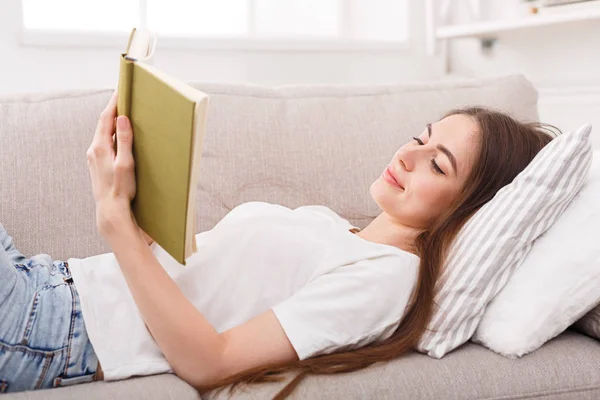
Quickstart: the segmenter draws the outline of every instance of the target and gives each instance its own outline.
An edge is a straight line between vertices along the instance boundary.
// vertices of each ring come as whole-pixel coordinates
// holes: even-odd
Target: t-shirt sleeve
[[[359,262],[339,267],[311,281],[286,300],[273,307],[274,312],[298,356],[301,360],[321,354],[331,353],[342,347],[349,346],[353,348],[361,347],[371,342],[389,337],[396,329],[404,313],[416,280],[418,265],[409,261],[390,257],[383,260],[379,259]]]

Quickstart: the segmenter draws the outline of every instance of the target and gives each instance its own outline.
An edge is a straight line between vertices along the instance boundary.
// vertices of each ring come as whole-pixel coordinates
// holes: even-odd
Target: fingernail
[[[117,127],[122,130],[128,129],[129,127],[129,121],[127,117],[125,116],[119,116],[117,119]]]

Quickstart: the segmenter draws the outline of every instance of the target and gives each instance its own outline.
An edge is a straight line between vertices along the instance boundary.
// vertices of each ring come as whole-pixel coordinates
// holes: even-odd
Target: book
[[[133,156],[135,161],[136,195],[132,202],[132,212],[137,223],[152,239],[181,264],[185,266],[185,260],[197,250],[195,239],[196,229],[196,197],[200,163],[204,140],[207,108],[209,100],[208,95],[152,66],[151,62],[156,44],[156,36],[148,31],[133,29],[125,53],[121,53],[119,74],[117,114],[129,117],[133,130]]]

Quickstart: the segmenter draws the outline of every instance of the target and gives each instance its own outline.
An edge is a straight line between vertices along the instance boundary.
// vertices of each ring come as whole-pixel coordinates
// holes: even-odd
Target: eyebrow
[[[435,147],[447,156],[454,170],[454,173],[457,174],[457,162],[455,157],[449,149],[444,146],[440,144],[439,144]],[[429,137],[430,139],[432,135],[432,124],[427,124],[427,128]]]

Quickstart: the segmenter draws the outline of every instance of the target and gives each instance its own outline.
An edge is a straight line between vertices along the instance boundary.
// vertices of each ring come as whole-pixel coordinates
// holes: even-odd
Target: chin
[[[398,193],[393,190],[389,185],[380,178],[373,183],[370,187],[370,192],[371,196],[380,209],[388,214],[392,215],[396,215],[398,207],[400,207],[401,203],[398,197]]]
[[[409,226],[416,227],[424,225],[417,210],[412,209],[411,205],[406,203],[408,199],[403,197],[401,193],[389,186],[386,181],[376,180],[370,187],[370,192],[371,196],[380,209],[387,214],[395,219],[396,221]]]

